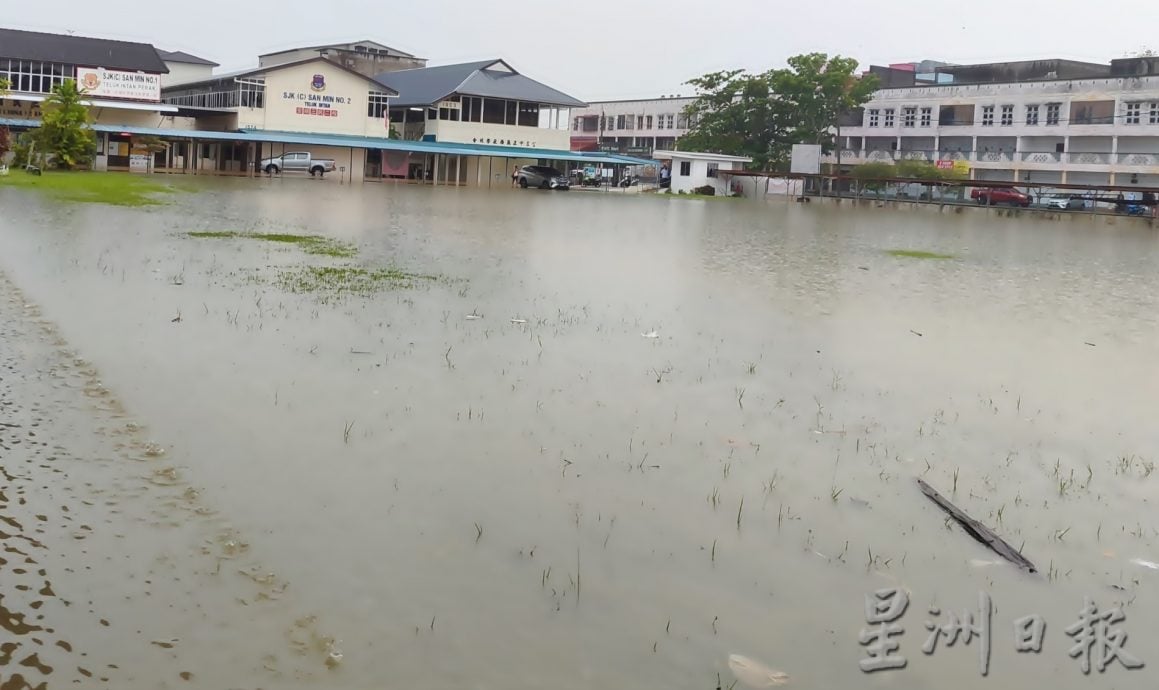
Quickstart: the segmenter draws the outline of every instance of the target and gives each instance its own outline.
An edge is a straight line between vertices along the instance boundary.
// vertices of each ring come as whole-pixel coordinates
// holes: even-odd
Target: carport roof
[[[510,158],[529,158],[629,165],[654,165],[655,161],[613,154],[576,152],[563,150],[442,142],[413,141],[381,138],[259,130],[249,130],[229,132],[151,128],[102,124],[92,126],[95,131],[155,136],[173,139],[244,142],[279,143],[300,145],[389,150],[429,154],[483,156]],[[0,118],[0,124],[15,127],[39,127],[39,121]]]

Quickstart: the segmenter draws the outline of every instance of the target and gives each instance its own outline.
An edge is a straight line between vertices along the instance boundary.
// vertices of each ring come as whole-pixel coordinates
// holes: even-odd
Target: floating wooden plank
[[[968,515],[963,511],[951,503],[925,482],[918,477],[917,483],[924,494],[945,511],[961,525],[965,531],[978,541],[986,545],[999,555],[1031,573],[1037,573],[1036,566],[988,527]]]

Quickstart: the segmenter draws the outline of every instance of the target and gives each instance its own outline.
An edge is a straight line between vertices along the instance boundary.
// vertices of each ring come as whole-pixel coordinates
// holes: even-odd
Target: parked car
[[[268,174],[277,174],[281,172],[308,172],[312,178],[315,174],[320,177],[327,173],[336,171],[336,166],[334,160],[330,159],[313,158],[309,152],[288,152],[279,156],[263,159],[260,164],[261,169]]]
[[[971,193],[971,198],[975,200],[980,204],[992,205],[1007,204],[1025,207],[1030,206],[1030,196],[1011,187],[995,187],[993,188],[975,188]]]
[[[555,169],[547,166],[530,165],[519,168],[517,175],[518,184],[522,188],[534,187],[545,189],[568,190],[570,186],[570,182],[567,176]]]
[[[1052,194],[1041,197],[1041,204],[1046,208],[1062,210],[1081,210],[1087,208],[1087,202],[1082,198],[1074,195],[1056,194]]]

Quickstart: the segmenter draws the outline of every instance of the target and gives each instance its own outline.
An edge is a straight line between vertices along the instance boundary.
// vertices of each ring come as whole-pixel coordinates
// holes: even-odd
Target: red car
[[[1028,195],[1013,188],[974,188],[970,196],[980,204],[990,205],[1007,204],[1023,207],[1028,207],[1032,201]]]

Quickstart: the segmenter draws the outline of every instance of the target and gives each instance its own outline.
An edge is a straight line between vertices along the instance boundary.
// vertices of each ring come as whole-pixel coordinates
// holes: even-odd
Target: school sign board
[[[161,82],[160,75],[137,72],[88,67],[76,67],[76,81],[78,86],[87,96],[159,102],[161,94]]]

